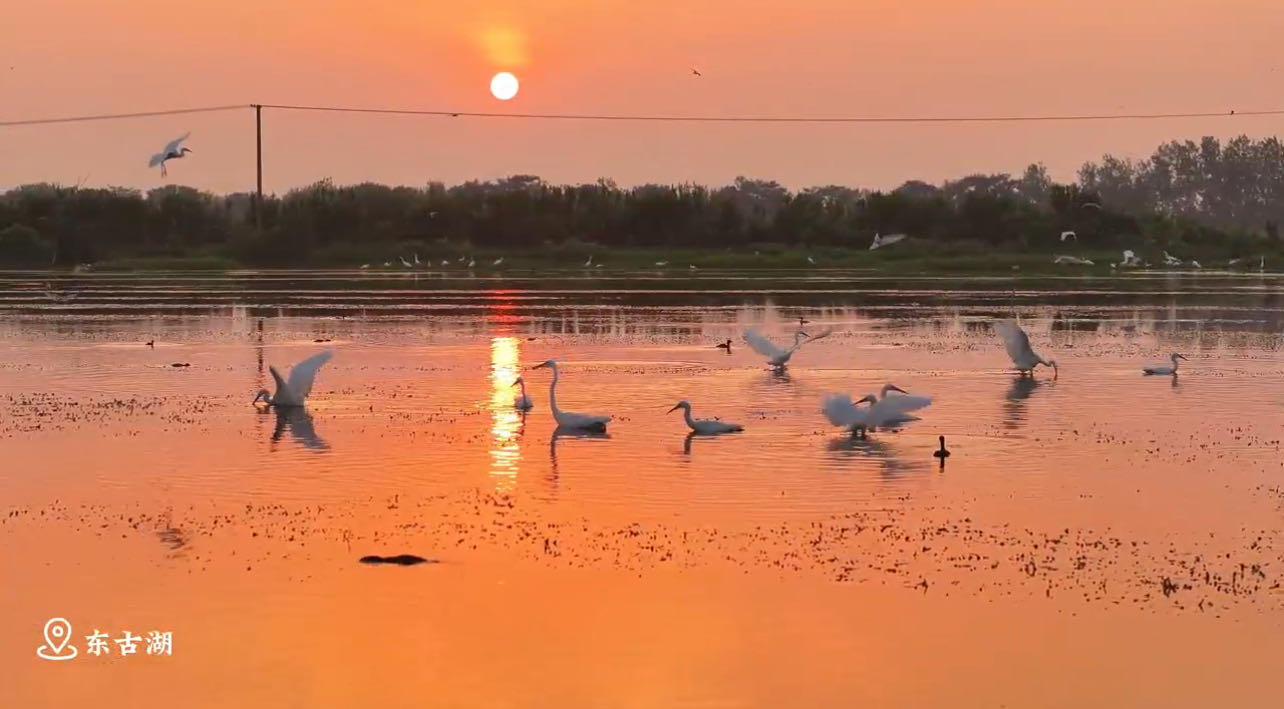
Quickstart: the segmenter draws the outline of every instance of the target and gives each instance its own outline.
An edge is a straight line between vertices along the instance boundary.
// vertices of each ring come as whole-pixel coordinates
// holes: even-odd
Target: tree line
[[[580,185],[553,185],[531,174],[451,186],[433,182],[421,187],[396,187],[367,183],[340,187],[327,180],[264,199],[259,230],[251,193],[216,195],[181,186],[164,186],[144,192],[125,188],[88,188],[43,184],[24,185],[0,194],[0,264],[28,266],[68,265],[110,258],[215,255],[254,265],[298,265],[382,259],[413,246],[426,252],[509,251],[584,248],[711,249],[867,247],[875,233],[906,233],[913,242],[969,247],[976,250],[1051,250],[1064,230],[1076,232],[1076,248],[1156,248],[1206,255],[1245,255],[1279,247],[1278,225],[1284,212],[1284,146],[1277,137],[1255,140],[1242,136],[1223,144],[1215,138],[1162,144],[1144,161],[1109,156],[1082,166],[1076,183],[1055,184],[1041,164],[1032,164],[1021,174],[976,174],[938,184],[914,180],[886,192],[830,184],[792,192],[774,181],[741,177],[722,187],[650,184],[623,189],[607,178]]]

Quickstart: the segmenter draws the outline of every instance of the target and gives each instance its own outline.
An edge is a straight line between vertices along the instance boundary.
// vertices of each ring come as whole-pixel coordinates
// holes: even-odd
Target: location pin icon
[[[59,617],[49,619],[45,625],[43,633],[46,645],[38,649],[38,655],[45,659],[70,659],[76,656],[76,650],[73,646],[66,655],[63,651],[67,648],[71,633],[71,625],[66,619]]]

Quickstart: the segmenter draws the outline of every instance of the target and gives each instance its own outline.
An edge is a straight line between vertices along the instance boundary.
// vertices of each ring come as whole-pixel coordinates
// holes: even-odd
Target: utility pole
[[[254,209],[256,229],[260,234],[262,230],[263,192],[262,153],[262,128],[261,117],[262,105],[255,104],[256,130],[256,146],[257,180],[256,196],[254,202]]]

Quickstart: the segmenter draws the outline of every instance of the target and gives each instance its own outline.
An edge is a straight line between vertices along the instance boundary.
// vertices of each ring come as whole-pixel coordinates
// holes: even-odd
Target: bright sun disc
[[[516,77],[512,74],[508,72],[500,72],[493,76],[490,83],[490,91],[495,98],[502,100],[508,100],[514,97],[518,93],[519,83]]]

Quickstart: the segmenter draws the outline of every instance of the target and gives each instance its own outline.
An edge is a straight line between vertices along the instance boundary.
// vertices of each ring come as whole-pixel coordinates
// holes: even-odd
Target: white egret
[[[443,267],[448,267],[449,265],[449,261],[445,259],[443,259],[440,264]]]
[[[181,144],[190,136],[189,132],[176,139],[168,143],[162,151],[152,156],[149,161],[149,167],[161,167],[161,177],[167,176],[167,171],[165,163],[169,160],[183,158],[187,153],[194,152],[185,147],[180,148]]]
[[[1054,368],[1054,379],[1059,373],[1057,363],[1053,360],[1046,360],[1033,351],[1028,336],[1014,321],[1002,321],[995,323],[994,328],[997,334],[1003,339],[1006,350],[1019,373],[1032,375],[1036,366],[1040,364]]]
[[[1170,255],[1167,251],[1163,251],[1164,262],[1166,266],[1180,266],[1182,262],[1180,259]]]
[[[743,337],[746,342],[755,352],[768,358],[768,363],[774,367],[779,368],[784,368],[792,356],[803,344],[831,334],[832,329],[827,330],[813,337],[799,329],[795,334],[794,345],[789,349],[783,349],[777,346],[764,336],[752,329],[748,329],[743,332]]]
[[[1068,239],[1073,239],[1077,241],[1077,235],[1073,230],[1069,230],[1061,232],[1060,237],[1060,241],[1064,242]]]
[[[474,268],[476,264],[476,262],[474,258],[470,258],[470,259],[467,265],[468,268]]]
[[[252,403],[256,403],[261,399],[270,406],[287,407],[296,407],[303,406],[307,397],[310,393],[319,369],[332,358],[333,353],[327,350],[319,353],[300,362],[291,368],[288,380],[284,379],[273,365],[268,367],[276,385],[276,395],[269,395],[268,389],[261,389],[256,395]]]
[[[523,378],[519,376],[513,383],[512,386],[521,386],[521,393],[514,400],[514,408],[523,411],[530,411],[534,406],[533,402],[527,394]]]
[[[493,261],[491,265],[494,266],[498,266],[502,264],[504,260],[504,259],[503,255]]]
[[[694,419],[691,412],[692,407],[689,401],[685,399],[679,402],[666,413],[670,413],[680,408],[684,410],[684,419],[687,425],[695,434],[719,434],[744,431],[743,426],[714,419]]]
[[[403,257],[399,256],[399,259],[402,265],[406,268],[413,268],[412,264]]]
[[[587,259],[583,266],[587,268],[588,267],[592,267],[593,256],[591,254]]]
[[[1178,372],[1178,360],[1187,360],[1183,355],[1176,353],[1170,354],[1171,366],[1165,366],[1161,365],[1157,366],[1143,368],[1144,375],[1176,375]]]
[[[689,264],[689,270],[696,271],[694,270],[698,270],[698,267],[692,264]]]
[[[549,407],[559,428],[589,431],[605,432],[607,424],[611,420],[609,416],[576,413],[563,411],[557,405],[555,392],[559,377],[558,361],[554,360],[549,360],[533,367],[537,369],[546,367],[553,369],[553,377],[550,385],[549,396]]]
[[[932,403],[930,398],[909,394],[892,383],[885,383],[879,395],[870,394],[854,402],[849,395],[844,393],[830,394],[822,402],[822,410],[832,425],[851,429],[854,435],[858,431],[875,426],[893,426],[920,419],[908,412],[924,408]],[[860,403],[870,403],[870,408],[860,408]],[[889,396],[890,392],[898,392],[901,394]],[[878,423],[873,423],[875,416]]]
[[[413,265],[417,266],[421,265],[421,262],[418,256],[417,252],[413,252]]]
[[[653,264],[657,267],[663,267],[667,266],[669,262],[667,261],[657,261]]]
[[[806,257],[809,264],[811,265],[815,265],[815,260],[809,255]]]
[[[1092,260],[1066,255],[1059,255],[1054,257],[1053,262],[1055,264],[1084,265],[1095,265]]]
[[[370,268],[370,264],[366,263],[368,264],[362,264],[360,267],[361,270],[367,270]]]
[[[907,235],[903,233],[891,234],[883,236],[877,233],[874,238],[868,250],[875,250],[882,247],[891,245],[906,239]]]

